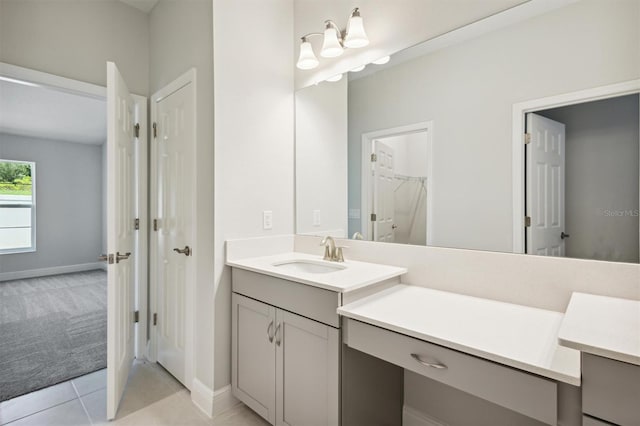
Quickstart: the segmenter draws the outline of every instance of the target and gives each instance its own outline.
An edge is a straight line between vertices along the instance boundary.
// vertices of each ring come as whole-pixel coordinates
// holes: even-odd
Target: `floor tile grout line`
[[[5,423],[1,423],[0,425],[3,426],[9,425],[19,420],[21,420],[37,414],[51,409],[70,402],[80,398],[77,395],[77,391],[75,391],[75,388],[71,382],[70,380],[69,382],[72,386],[73,387],[76,394],[76,397],[69,399],[39,410],[35,411],[31,413],[17,418],[12,420],[9,422]],[[65,383],[67,382],[63,382],[61,383]],[[53,385],[56,386],[58,385]]]
[[[78,390],[75,383],[71,380],[70,382],[75,392],[84,412],[88,419],[90,424],[93,425],[93,422],[86,407]]]

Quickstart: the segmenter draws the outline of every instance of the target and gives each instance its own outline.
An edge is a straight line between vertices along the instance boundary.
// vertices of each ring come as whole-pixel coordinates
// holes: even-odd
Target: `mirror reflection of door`
[[[624,96],[549,109],[527,114],[527,133],[531,135],[526,150],[526,214],[530,219],[530,226],[526,228],[526,253],[531,254],[638,263],[640,246],[640,200],[640,151],[639,94]]]
[[[371,226],[372,231],[371,240],[416,245],[427,245],[427,224],[428,196],[427,186],[428,167],[428,135],[426,130],[375,138],[372,145],[372,209]]]

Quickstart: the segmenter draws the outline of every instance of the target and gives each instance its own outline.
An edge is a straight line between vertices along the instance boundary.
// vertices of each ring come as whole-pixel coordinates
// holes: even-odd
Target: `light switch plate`
[[[313,213],[313,226],[320,226],[321,224],[321,219],[320,210],[314,210]]]
[[[269,210],[270,211],[263,211],[263,229],[265,230],[269,230],[273,228],[273,212]]]

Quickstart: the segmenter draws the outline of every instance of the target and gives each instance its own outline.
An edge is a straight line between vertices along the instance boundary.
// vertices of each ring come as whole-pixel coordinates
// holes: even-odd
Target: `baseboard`
[[[191,399],[194,405],[200,409],[204,414],[210,418],[213,416],[214,394],[213,390],[206,386],[202,382],[195,378],[194,378],[192,383],[191,390]]]
[[[99,269],[104,269],[104,262],[94,262],[90,263],[44,268],[21,271],[7,272],[0,273],[0,282],[4,281],[55,275]]]
[[[406,405],[403,405],[403,417],[402,426],[447,426],[446,424],[439,421],[429,416]]]
[[[214,399],[213,403],[215,416],[239,404],[241,401],[234,397],[231,390],[231,384],[219,389],[214,392]]]

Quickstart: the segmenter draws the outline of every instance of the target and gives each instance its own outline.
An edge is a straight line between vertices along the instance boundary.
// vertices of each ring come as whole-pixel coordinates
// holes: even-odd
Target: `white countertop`
[[[405,274],[408,269],[399,267],[347,260],[341,263],[323,261],[322,256],[293,252],[267,256],[227,260],[226,265],[289,280],[337,292],[344,293],[352,291]],[[283,262],[291,261],[294,260],[308,260],[338,266],[344,266],[344,269],[333,272],[316,274],[317,273],[291,272],[287,271],[274,265]]]
[[[581,382],[580,351],[558,345],[558,333],[563,317],[561,313],[425,288],[417,286],[399,284],[393,287],[339,308],[338,313],[344,316],[423,340],[556,380],[578,386]]]
[[[640,301],[587,294],[574,292],[569,303],[558,337],[561,345],[576,349],[585,352],[621,361],[640,365]]]

